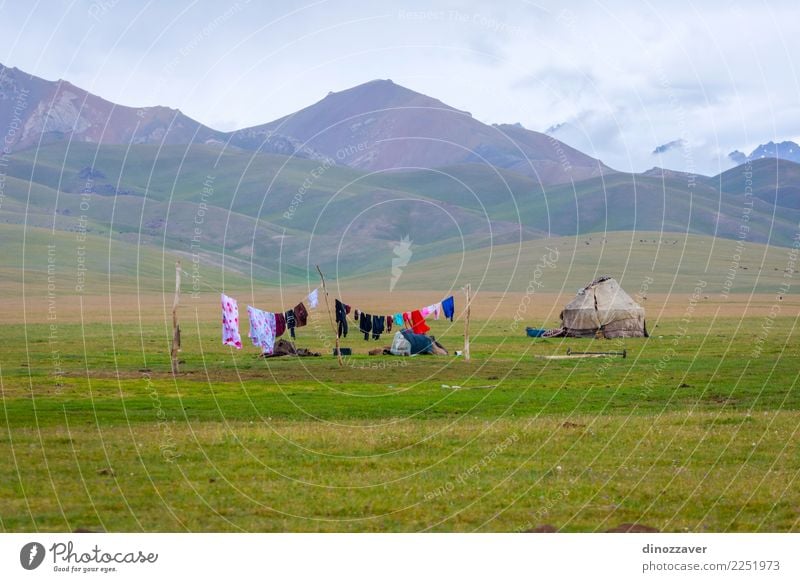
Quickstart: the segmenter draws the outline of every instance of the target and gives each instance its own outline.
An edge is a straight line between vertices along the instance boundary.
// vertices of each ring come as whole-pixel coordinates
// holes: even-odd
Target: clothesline
[[[225,292],[212,286],[204,281],[198,281],[198,283],[204,285],[216,293],[221,295],[225,295]],[[312,294],[316,299],[318,291],[318,287],[313,290],[306,297],[307,299],[311,298]],[[190,277],[192,276],[182,268],[179,270],[186,276]],[[317,307],[317,303],[315,300],[311,306],[312,310]]]
[[[337,333],[338,337],[347,336],[348,328],[347,316],[353,308],[355,321],[367,340],[371,334],[376,341],[384,332],[391,333],[392,325],[403,326],[418,334],[426,334],[430,329],[424,318],[431,315],[438,319],[442,313],[452,321],[454,314],[454,298],[450,296],[441,301],[422,308],[385,315],[373,315],[345,304],[339,299],[335,300],[336,321],[338,325]],[[306,326],[309,313],[301,300],[296,306],[284,312],[263,311],[248,304],[247,309],[250,326],[249,336],[255,346],[260,347],[264,354],[272,354],[277,338],[287,330],[295,339],[295,328]],[[204,281],[196,281],[220,295],[222,312],[222,343],[241,350],[242,344],[239,329],[239,316],[238,301]],[[305,298],[311,309],[317,308],[319,299],[319,288],[315,288]],[[178,267],[182,274],[191,277],[184,269]]]
[[[295,328],[307,326],[308,312],[304,304],[301,300],[296,306],[284,312],[269,312],[248,305],[247,309],[250,326],[249,336],[254,345],[261,348],[264,354],[272,354],[277,336],[281,336],[288,329],[291,337],[295,339]],[[223,345],[229,345],[241,350],[242,346],[239,328],[239,318],[238,301],[224,293],[220,293],[221,297],[222,317],[222,339]],[[316,309],[318,305],[318,287],[306,296],[305,300],[308,301],[310,309]]]
[[[428,307],[432,307],[436,305],[440,305],[444,302],[454,297],[451,295],[435,303],[428,306]],[[390,310],[394,313],[401,313],[414,311],[416,309],[408,309],[404,310]],[[358,309],[351,304],[345,304],[354,309]],[[372,310],[376,312],[383,310]],[[418,308],[420,311],[425,308]],[[343,303],[345,301],[339,300]],[[357,310],[362,311],[361,308]]]
[[[402,325],[402,319],[405,314],[410,314],[419,311],[422,317],[426,317],[433,315],[437,321],[443,312],[445,317],[452,321],[454,313],[454,300],[453,296],[449,296],[438,302],[421,308],[408,310],[394,311],[386,316],[392,317],[398,325]],[[357,313],[365,313],[365,310],[360,309],[337,300],[344,304],[348,308],[347,313],[352,309]]]
[[[225,295],[224,291],[221,290],[201,280],[197,282],[211,290],[221,295]],[[318,293],[319,288],[316,288],[308,294],[307,298],[310,298],[314,294]],[[404,313],[410,313],[417,310],[403,310],[391,314],[394,315],[397,313],[403,314]],[[181,273],[189,277],[193,276],[182,268],[180,268]],[[452,296],[444,299],[440,302],[437,303],[441,305],[449,299],[452,299]],[[359,313],[364,311],[353,307],[347,304],[344,304],[353,309],[356,309]],[[316,308],[316,302],[310,307]],[[417,311],[423,312],[424,308],[422,308]],[[438,304],[433,304],[429,307],[431,307]],[[422,314],[426,316],[426,314]]]
[[[371,314],[347,304],[339,299],[335,300],[335,311],[338,337],[347,336],[349,330],[348,315],[353,311],[354,323],[358,325],[359,332],[364,334],[364,339],[368,340],[371,334],[373,339],[378,340],[383,333],[391,333],[393,325],[405,327],[418,334],[426,334],[430,329],[424,319],[432,314],[437,321],[443,312],[446,319],[453,320],[455,309],[453,296],[449,296],[441,301],[422,308],[409,311],[402,311],[384,315]]]

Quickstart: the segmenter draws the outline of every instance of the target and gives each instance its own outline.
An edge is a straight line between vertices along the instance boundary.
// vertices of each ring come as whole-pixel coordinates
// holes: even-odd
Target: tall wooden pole
[[[343,360],[340,351],[339,337],[337,328],[331,315],[326,286],[324,277],[320,268],[317,264],[316,266],[317,270],[321,278],[322,287],[329,319],[335,339],[335,351],[337,355],[338,361],[340,367],[344,366]]]
[[[178,323],[177,310],[179,305],[181,281],[181,261],[176,261],[176,278],[175,291],[172,309],[173,337],[171,347],[171,366],[173,374],[177,374],[179,370],[178,357],[178,353],[181,347],[180,328]]]
[[[470,318],[471,296],[471,284],[468,283],[465,288],[466,299],[465,320],[464,343],[464,362],[470,362],[470,341],[469,328]]]

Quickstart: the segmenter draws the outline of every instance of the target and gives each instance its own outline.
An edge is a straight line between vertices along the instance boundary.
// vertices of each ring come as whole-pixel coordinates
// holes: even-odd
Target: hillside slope
[[[719,188],[724,192],[731,193],[744,193],[747,187],[751,187],[753,196],[769,204],[796,210],[800,209],[800,164],[791,161],[775,158],[754,159],[749,166],[743,165],[727,171],[711,179],[719,184]]]
[[[596,234],[529,241],[416,261],[412,259],[393,286],[394,293],[436,289],[444,293],[457,292],[469,282],[475,292],[528,292],[533,303],[540,293],[563,293],[569,295],[600,275],[613,275],[630,294],[665,293],[687,294],[700,285],[704,295],[715,295],[718,300],[727,289],[732,293],[766,293],[775,296],[785,283],[789,260],[788,250],[750,242],[741,247],[734,241],[704,236],[654,232],[617,232],[604,235]],[[388,267],[381,271],[357,278],[347,278],[338,284],[345,291],[367,290],[388,290],[392,274]],[[789,292],[800,293],[793,285]]]
[[[342,165],[326,166],[317,161],[206,146],[104,146],[57,143],[12,154],[5,182],[2,222],[74,231],[82,220],[90,233],[162,247],[184,254],[199,249],[217,264],[230,261],[257,277],[279,282],[305,279],[318,263],[333,277],[372,272],[393,264],[401,241],[408,240],[415,260],[553,236],[570,236],[617,231],[655,231],[702,234],[733,239],[741,237],[745,204],[744,192],[720,192],[707,180],[697,180],[692,187],[682,175],[645,176],[616,173],[571,184],[543,187],[529,176],[480,164],[464,164],[437,169],[367,174]],[[789,246],[796,231],[800,210],[780,208],[758,198],[748,210],[744,241]],[[768,188],[772,169],[755,167],[754,181]]]
[[[155,143],[178,144],[223,142],[225,135],[207,127],[176,110],[165,107],[127,107],[115,104],[92,94],[63,80],[47,81],[14,68],[5,68],[0,65],[0,127],[18,129],[9,133],[7,147],[18,149],[64,140],[102,144]]]

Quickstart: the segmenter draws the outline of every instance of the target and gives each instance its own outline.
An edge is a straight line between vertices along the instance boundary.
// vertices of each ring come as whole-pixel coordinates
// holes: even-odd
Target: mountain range
[[[0,222],[107,236],[117,244],[163,248],[208,266],[220,267],[271,282],[302,281],[316,263],[337,277],[390,269],[398,241],[411,241],[412,261],[447,256],[458,262],[466,251],[554,236],[571,236],[612,231],[655,231],[700,234],[787,246],[792,244],[800,218],[800,165],[785,160],[759,159],[752,164],[753,204],[745,197],[746,177],[740,167],[711,178],[656,168],[640,174],[621,173],[547,135],[528,130],[517,124],[485,125],[467,113],[387,80],[372,81],[334,94],[279,120],[232,132],[218,132],[173,109],[161,107],[132,108],[114,104],[63,81],[45,81],[13,68],[0,70],[0,132],[5,132],[7,149],[0,160]]]
[[[748,161],[769,158],[780,159],[800,163],[800,145],[792,141],[787,140],[779,143],[771,142],[757,146],[748,156],[739,150],[732,151],[728,156],[733,162],[739,165],[743,164]]]
[[[62,80],[50,82],[13,68],[3,68],[0,74],[0,127],[8,127],[16,116],[21,129],[7,142],[12,150],[62,141],[102,144],[214,144],[246,150],[285,155],[308,159],[333,160],[348,166],[368,171],[392,169],[440,167],[463,163],[482,163],[532,176],[545,184],[558,183],[598,176],[611,171],[599,161],[543,134],[527,130],[518,125],[489,126],[473,119],[469,113],[452,108],[437,100],[397,85],[390,80],[375,80],[338,93],[330,93],[321,101],[286,117],[261,125],[230,132],[219,132],[188,117],[178,110],[162,107],[133,108],[114,104]]]

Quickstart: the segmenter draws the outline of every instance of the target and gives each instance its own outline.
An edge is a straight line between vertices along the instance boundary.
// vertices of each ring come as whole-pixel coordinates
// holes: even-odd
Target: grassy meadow
[[[539,241],[411,262],[393,292],[387,292],[390,272],[330,281],[331,294],[371,313],[416,309],[455,293],[457,321],[431,321],[432,332],[451,352],[463,348],[463,283],[470,281],[476,294],[471,312],[472,361],[456,358],[367,356],[369,349],[390,344],[391,336],[366,342],[353,326],[343,344],[355,351],[341,369],[330,355],[333,341],[324,303],[298,331],[297,345],[324,353],[316,358],[262,360],[245,336],[241,352],[220,345],[218,288],[249,304],[276,311],[293,307],[317,282],[310,274],[304,286],[267,285],[243,264],[237,273],[138,241],[4,224],[0,228],[0,322],[0,531],[524,531],[540,529],[593,532],[635,523],[667,531],[797,531],[800,527],[800,418],[798,318],[800,307],[789,249],[694,236],[620,233]],[[602,273],[612,273],[646,307],[651,338],[621,340],[527,339],[524,326],[557,326],[559,311],[579,287]],[[172,377],[169,364],[174,259],[180,257],[186,270],[180,311],[183,345],[179,375]],[[627,358],[546,359],[575,351],[627,350]],[[558,261],[536,268],[547,249],[558,249]]]
[[[310,325],[298,330],[298,344],[326,353],[318,358],[261,360],[245,337],[241,352],[220,345],[216,295],[184,296],[180,313],[183,336],[180,375],[169,374],[170,294],[126,292],[59,298],[55,320],[49,320],[45,290],[32,284],[24,304],[11,300],[4,305],[0,355],[1,416],[0,447],[0,529],[10,531],[525,531],[549,526],[560,531],[603,531],[636,522],[665,531],[795,531],[800,529],[800,407],[797,322],[800,297],[763,294],[695,297],[662,293],[647,295],[649,339],[605,340],[533,340],[524,336],[524,325],[552,325],[568,295],[540,294],[528,305],[524,293],[479,293],[472,308],[472,362],[459,358],[367,356],[368,349],[390,343],[388,337],[366,343],[354,328],[343,342],[356,353],[340,369],[329,351],[332,339],[324,311],[313,312]],[[348,295],[353,305],[389,312],[401,298],[406,309],[440,299],[441,292],[408,292],[401,295],[355,291]],[[433,332],[450,351],[462,348],[463,321],[432,321]],[[570,346],[574,350],[627,349],[627,358],[543,359],[548,355],[563,355]],[[300,290],[272,290],[255,297],[263,307],[303,297]],[[253,290],[236,291],[242,312]],[[523,323],[513,319],[522,304],[527,305]],[[464,300],[456,293],[458,316]]]

